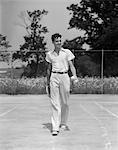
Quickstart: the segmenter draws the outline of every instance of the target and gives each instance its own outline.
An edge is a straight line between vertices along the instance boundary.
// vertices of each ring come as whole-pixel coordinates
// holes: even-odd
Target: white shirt
[[[46,61],[52,64],[52,71],[63,72],[68,71],[68,61],[69,61],[75,58],[75,57],[72,52],[68,49],[61,48],[60,52],[59,50],[59,55],[54,51],[49,51],[46,55]]]

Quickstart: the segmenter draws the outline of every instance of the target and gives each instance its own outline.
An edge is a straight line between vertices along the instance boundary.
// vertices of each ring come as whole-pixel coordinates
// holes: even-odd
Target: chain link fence
[[[92,62],[87,54],[87,52],[82,50],[74,50],[71,52],[73,52],[75,56],[75,60],[73,61],[77,70],[77,74],[80,76],[99,76],[102,80],[104,77],[104,68],[106,64],[105,59],[104,50],[98,51],[99,50],[94,50],[90,52],[92,53],[88,55],[90,55],[95,53],[98,52],[100,56],[99,57],[98,59],[100,59],[98,64],[99,65],[95,65],[95,63],[92,63]],[[0,61],[0,77],[4,77],[6,76],[12,78],[16,77],[20,78],[22,73],[24,72],[24,68],[27,66],[28,62],[28,60],[26,61],[22,61],[19,59],[14,60],[13,57],[14,51],[9,51],[10,55],[9,57],[9,61],[6,63],[2,61]],[[30,53],[35,53],[38,51],[30,51]],[[105,49],[105,53],[107,52]],[[1,51],[4,52],[6,51]],[[1,57],[1,52],[0,55]],[[80,68],[81,65],[81,70]],[[95,68],[98,67],[97,69]],[[105,65],[104,63],[105,61]],[[88,73],[87,71],[88,69]]]
[[[9,56],[8,61],[4,61],[2,60],[3,54],[3,52],[6,53],[4,52],[8,53],[8,50],[7,52],[5,51],[0,51],[0,59],[1,57],[0,62],[0,78],[8,77],[9,78],[21,78],[24,73],[24,71],[27,69],[25,68],[29,69],[31,69],[27,67],[30,62],[30,65],[32,61],[35,62],[36,62],[37,58],[36,58],[38,55],[38,64],[44,62],[44,58],[41,54],[41,53],[45,53],[44,51],[38,52],[40,51],[36,52],[38,51],[30,51],[26,52],[28,53],[28,57],[27,55],[26,58],[24,61],[20,58],[14,59],[13,57],[14,53],[18,52],[20,51],[9,51]]]

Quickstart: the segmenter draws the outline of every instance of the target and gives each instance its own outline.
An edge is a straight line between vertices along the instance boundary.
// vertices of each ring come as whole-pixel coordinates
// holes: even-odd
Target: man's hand
[[[47,78],[47,86],[50,86],[50,82]]]
[[[51,96],[50,93],[51,95],[50,90],[50,86],[47,85],[46,88],[46,90],[48,97],[52,97]]]
[[[78,79],[77,76],[73,76],[72,75],[71,80],[74,84],[77,84],[78,83]]]

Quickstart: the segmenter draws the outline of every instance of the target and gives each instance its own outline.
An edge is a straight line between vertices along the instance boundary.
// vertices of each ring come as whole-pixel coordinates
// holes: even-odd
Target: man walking
[[[71,51],[67,49],[62,48],[61,43],[61,37],[63,36],[58,33],[56,33],[51,36],[52,42],[54,45],[54,49],[53,51],[49,51],[46,55],[46,61],[48,62],[47,77],[47,86],[51,87],[50,88],[50,97],[52,108],[52,114],[51,118],[52,124],[52,135],[54,136],[58,135],[59,131],[60,128],[67,129],[67,122],[69,109],[67,103],[69,98],[70,92],[70,79],[68,75],[68,70],[70,66],[70,69],[75,80],[76,79],[77,81],[76,71],[72,61],[75,57]]]

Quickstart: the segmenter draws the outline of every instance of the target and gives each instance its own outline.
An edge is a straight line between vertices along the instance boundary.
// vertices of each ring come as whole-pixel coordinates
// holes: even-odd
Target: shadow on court
[[[42,128],[47,129],[51,132],[52,130],[52,124],[50,123],[44,123],[43,125],[44,127]]]

